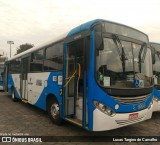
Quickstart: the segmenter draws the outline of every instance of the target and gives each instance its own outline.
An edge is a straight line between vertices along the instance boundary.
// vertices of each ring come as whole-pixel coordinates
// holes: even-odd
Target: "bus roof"
[[[68,33],[67,37],[71,36],[82,31],[89,30],[91,27],[92,26],[99,22],[104,22],[111,23],[119,25],[124,26],[139,32],[147,36],[148,38],[148,35],[141,31],[129,26],[115,22],[107,20],[101,19],[96,19],[91,21],[90,21],[80,25],[74,28]]]
[[[146,34],[138,30],[133,28],[119,23],[114,23],[116,22],[109,21],[102,19],[95,19],[80,25],[74,28],[68,32],[63,34],[62,36],[56,38],[49,41],[50,42],[44,43],[42,44],[32,48],[21,53],[9,59],[8,60],[8,61],[18,58],[22,56],[30,53],[40,49],[44,47],[46,47],[57,42],[62,40],[66,38],[67,37],[74,35],[82,31],[89,30],[90,30],[91,26],[92,26],[97,23],[100,22],[105,22],[112,23],[124,26],[132,29],[141,33],[142,33],[147,36]]]
[[[155,44],[160,45],[160,43],[154,42],[150,42],[150,44]]]
[[[59,41],[63,40],[67,35],[67,33],[64,33],[64,34],[58,37],[47,42],[34,47],[23,52],[14,56],[13,57],[8,59],[8,61],[18,58],[20,58],[22,56],[30,53],[40,49],[46,46],[48,46]]]

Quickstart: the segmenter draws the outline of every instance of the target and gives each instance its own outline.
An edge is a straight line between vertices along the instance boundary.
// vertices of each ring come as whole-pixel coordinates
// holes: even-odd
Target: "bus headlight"
[[[116,110],[120,109],[119,108],[119,104],[116,104],[115,107]]]
[[[154,101],[158,102],[158,98],[159,97],[155,96],[153,98]]]
[[[104,113],[110,116],[114,116],[116,114],[112,109],[105,105],[97,101],[94,101],[94,105],[97,106],[95,107]]]

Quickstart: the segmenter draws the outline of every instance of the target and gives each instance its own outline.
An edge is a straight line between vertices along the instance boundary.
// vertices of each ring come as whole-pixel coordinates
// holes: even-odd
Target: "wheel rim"
[[[51,105],[51,111],[50,109],[52,117],[55,119],[57,119],[59,115],[59,107],[57,103],[55,103]]]

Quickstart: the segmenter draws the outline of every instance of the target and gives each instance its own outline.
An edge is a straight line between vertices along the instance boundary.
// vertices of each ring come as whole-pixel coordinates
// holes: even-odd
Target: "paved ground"
[[[152,117],[152,119],[136,124],[121,128],[109,131],[101,132],[89,132],[77,126],[65,122],[64,125],[60,126],[54,125],[50,120],[46,112],[39,109],[31,105],[20,102],[14,102],[12,101],[10,96],[2,92],[0,92],[0,135],[5,134],[5,133],[15,135],[13,134],[36,136],[85,136],[98,136],[131,136],[129,137],[136,136],[160,136],[160,112],[154,113]],[[55,144],[88,144],[107,144],[105,143],[99,143],[95,142],[93,143],[85,142],[81,143],[71,142],[73,143],[56,142]],[[116,145],[121,144],[118,142],[113,142],[111,143],[106,143],[108,144],[112,144]],[[146,142],[145,145],[154,144],[156,144],[153,142]],[[139,142],[137,142],[132,142],[132,144],[143,144]],[[126,141],[125,143],[121,143],[123,144],[128,144]],[[54,143],[50,143],[48,144],[52,144]]]

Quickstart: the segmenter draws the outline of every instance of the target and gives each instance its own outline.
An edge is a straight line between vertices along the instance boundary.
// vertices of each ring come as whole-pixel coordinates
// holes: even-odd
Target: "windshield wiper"
[[[147,50],[147,44],[145,43],[144,42],[141,46],[138,57],[139,59],[139,70],[141,74],[141,63],[144,63],[145,58]],[[143,56],[142,54],[143,51]],[[142,56],[141,57],[141,55],[142,55]]]
[[[119,54],[120,59],[122,62],[123,72],[125,72],[125,61],[129,59],[127,58],[125,53],[124,48],[118,36],[114,34],[111,36],[113,36],[113,40],[116,46],[118,54]]]

